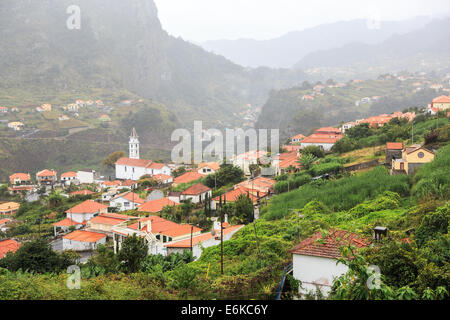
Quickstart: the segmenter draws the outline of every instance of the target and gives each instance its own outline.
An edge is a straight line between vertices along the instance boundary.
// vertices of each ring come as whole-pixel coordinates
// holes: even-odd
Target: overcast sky
[[[209,40],[249,38],[261,40],[277,37],[290,31],[302,30],[320,24],[360,18],[386,20],[402,20],[421,15],[445,16],[450,15],[450,0],[444,0],[304,0],[155,0],[159,12],[159,16],[164,29],[174,36],[180,36],[186,40],[198,42]]]

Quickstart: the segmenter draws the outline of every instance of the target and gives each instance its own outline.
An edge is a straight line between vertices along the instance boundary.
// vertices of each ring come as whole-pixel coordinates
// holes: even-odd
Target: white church
[[[166,164],[160,163],[156,163],[150,160],[140,159],[138,134],[137,134],[135,128],[133,128],[130,138],[129,143],[129,157],[120,158],[115,164],[116,179],[125,180],[129,179],[132,180],[139,180],[142,176],[147,175],[154,176],[152,175],[164,174],[170,176],[171,174],[171,170]]]

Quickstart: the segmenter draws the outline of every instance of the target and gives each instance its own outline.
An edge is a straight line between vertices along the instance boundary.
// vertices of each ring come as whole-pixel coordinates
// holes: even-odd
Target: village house
[[[431,107],[432,108],[433,108],[436,110],[446,110],[450,108],[450,96],[445,96],[443,95],[432,100]]]
[[[301,281],[303,287],[299,291],[300,295],[306,294],[310,292],[315,293],[317,288],[326,296],[330,291],[334,278],[346,273],[349,267],[341,263],[337,263],[337,259],[342,258],[340,249],[342,246],[351,245],[357,248],[365,248],[368,244],[358,235],[351,232],[339,230],[330,230],[329,235],[323,235],[319,231],[311,237],[303,241],[290,250],[293,255],[293,277],[297,280]]]
[[[293,152],[282,153],[280,154],[275,158],[274,165],[276,168],[276,174],[278,175],[293,171],[295,171],[301,168],[301,166],[299,162],[301,158],[301,154],[300,153],[296,151],[291,151]]]
[[[217,210],[220,201],[228,203],[234,203],[242,196],[248,197],[252,202],[255,205],[259,202],[257,201],[268,194],[266,193],[242,187],[238,187],[212,199],[211,204],[211,210]]]
[[[290,141],[293,145],[295,143],[299,143],[306,137],[302,134],[298,134],[290,138]]]
[[[157,183],[165,185],[165,184],[169,184],[173,183],[174,180],[172,176],[170,176],[163,174],[157,174],[152,177]]]
[[[127,179],[136,180],[143,176],[147,175],[151,176],[159,174],[171,175],[171,171],[169,167],[165,164],[161,163],[156,163],[150,160],[140,159],[139,142],[137,134],[135,129],[133,127],[132,133],[130,137],[129,144],[129,158],[121,158],[115,163],[116,179],[126,180]]]
[[[192,242],[190,238],[178,241],[175,241],[164,245],[167,249],[167,255],[175,253],[182,253],[187,250],[192,252],[195,260],[201,257],[203,249],[220,244],[221,242],[220,238],[221,236],[220,224],[216,222],[214,226],[215,233],[213,234],[209,232],[192,237]],[[230,226],[227,222],[226,227],[224,222],[223,231],[223,241],[227,241],[238,231],[244,227],[243,225]]]
[[[9,122],[8,124],[8,128],[13,129],[15,131],[21,131],[23,129],[24,125],[24,123],[23,122],[15,121],[13,122]]]
[[[402,157],[403,143],[399,142],[388,142],[386,145],[386,156],[385,163],[389,166],[393,165],[392,164],[392,160],[395,159],[401,159]]]
[[[110,207],[116,208],[120,211],[134,210],[135,209],[140,205],[145,203],[145,199],[141,199],[139,195],[133,192],[129,191],[117,195],[110,200]]]
[[[102,213],[107,213],[108,206],[97,202],[93,200],[87,200],[82,203],[77,205],[70,209],[66,211],[67,218],[76,222],[81,223],[86,222]]]
[[[187,172],[175,178],[173,184],[174,187],[179,186],[177,185],[188,183],[199,180],[205,177],[205,175],[201,174],[196,171],[192,172]]]
[[[341,127],[341,130],[343,134],[349,129],[354,127],[358,125],[358,123],[353,121],[351,122],[344,123]]]
[[[110,202],[112,198],[113,198],[118,194],[120,193],[118,189],[114,187],[109,189],[105,192],[101,194],[103,195],[101,197],[103,202]]]
[[[12,220],[8,218],[4,218],[6,219],[0,219],[0,232],[5,232],[7,230],[7,226]]]
[[[13,175],[9,176],[9,180],[11,185],[14,186],[22,185],[26,185],[31,183],[31,178],[29,173],[25,174],[26,173],[14,173]]]
[[[50,104],[42,104],[40,108],[41,108],[41,110],[45,112],[49,112],[52,111],[52,105]]]
[[[101,122],[110,122],[112,121],[110,117],[106,114],[104,114],[100,116],[99,119]]]
[[[391,174],[404,174],[413,175],[417,170],[419,168],[425,164],[430,162],[434,160],[435,154],[431,151],[425,148],[420,145],[413,145],[403,149],[401,158],[397,159],[392,159]]]
[[[39,185],[51,185],[56,183],[57,181],[57,172],[53,170],[49,170],[45,169],[46,170],[41,171],[36,174],[36,179]]]
[[[178,192],[170,191],[167,196],[170,200],[176,203],[180,203],[181,192]]]
[[[114,236],[114,252],[117,253],[121,249],[123,240],[129,236],[135,235],[144,239],[148,246],[148,254],[161,254],[165,256],[167,255],[167,249],[164,244],[189,238],[201,234],[201,229],[200,228],[186,224],[179,224],[162,218],[157,216],[149,216],[151,217],[141,218],[132,224],[123,224],[116,226],[112,229]]]
[[[15,214],[19,209],[20,208],[20,204],[15,202],[8,202],[0,204],[0,216],[11,216]]]
[[[180,201],[184,201],[191,200],[191,202],[196,204],[198,203],[202,203],[207,197],[210,198],[212,197],[212,190],[208,187],[200,183],[198,183],[181,192]]]
[[[257,178],[246,180],[240,183],[235,185],[234,189],[241,187],[251,190],[258,191],[267,194],[273,194],[274,192],[274,186],[276,182],[275,180],[264,177],[257,177]]]
[[[66,185],[77,184],[81,183],[80,182],[77,178],[77,173],[73,172],[66,172],[62,174],[61,175],[61,182]]]
[[[313,134],[303,139],[301,143],[301,150],[309,146],[317,146],[321,148],[325,151],[330,151],[334,144],[342,138],[342,133],[340,129],[329,127],[325,127],[316,130]]]
[[[87,222],[87,231],[91,231],[95,232],[104,233],[111,237],[113,236],[112,228],[132,219],[137,219],[138,217],[120,214],[114,213],[104,213],[95,217]]]
[[[99,244],[105,245],[107,237],[105,234],[94,232],[81,230],[77,230],[73,232],[64,236],[63,237],[63,250],[71,250],[83,252],[84,251],[92,251],[98,248]]]
[[[79,105],[77,104],[71,104],[67,105],[67,108],[68,112],[78,112],[79,110]]]
[[[9,111],[8,107],[2,106],[0,106],[0,114],[4,114],[8,113],[8,109]]]
[[[265,151],[253,150],[254,151],[249,151],[239,155],[234,156],[232,160],[234,166],[238,167],[243,171],[245,175],[249,176],[251,174],[250,169],[250,165],[257,165],[261,159],[267,156],[267,152]]]
[[[210,162],[208,163],[203,163],[198,166],[197,171],[199,174],[208,175],[210,174],[214,174],[220,169],[220,165],[216,162]]]
[[[95,194],[96,193],[87,189],[84,190],[76,191],[70,193],[70,197],[79,196],[86,196]]]
[[[139,206],[137,211],[142,213],[146,213],[155,214],[162,212],[164,208],[168,206],[173,207],[177,206],[181,203],[180,202],[176,202],[167,197],[159,199],[157,199],[149,201]]]
[[[7,253],[13,253],[17,251],[21,246],[22,245],[18,242],[12,239],[9,239],[5,240],[0,240],[0,259],[4,258],[5,257]]]

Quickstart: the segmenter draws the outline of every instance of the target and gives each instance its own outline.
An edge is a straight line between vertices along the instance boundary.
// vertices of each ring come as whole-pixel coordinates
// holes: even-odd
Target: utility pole
[[[193,255],[193,225],[191,225],[191,235],[190,242],[191,252]]]
[[[222,276],[224,272],[223,271],[223,215],[222,204],[220,207],[220,213],[221,231],[221,264],[221,274]],[[222,203],[221,201],[220,199],[220,203]]]
[[[414,120],[412,120],[412,134],[411,132],[412,138],[412,144],[414,144]]]

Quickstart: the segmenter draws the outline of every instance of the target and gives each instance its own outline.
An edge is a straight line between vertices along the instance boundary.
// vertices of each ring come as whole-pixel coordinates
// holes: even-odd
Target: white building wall
[[[132,210],[136,209],[139,205],[138,203],[135,203],[131,201],[121,197],[110,201],[110,206],[113,207],[120,208],[119,211],[123,211]],[[125,204],[128,203],[128,206]]]
[[[67,218],[71,219],[76,222],[81,223],[85,221],[89,221],[90,220],[96,216],[96,214],[86,213],[87,214],[82,214],[76,213],[78,214],[72,213],[66,213]]]
[[[348,271],[348,267],[340,263],[336,265],[337,260],[328,258],[293,254],[293,274],[294,278],[301,281],[303,289],[300,289],[300,293],[304,294],[310,291],[315,292],[317,287],[313,283],[321,284],[320,288],[323,294],[326,295],[330,292],[333,281],[333,278],[340,276]]]

